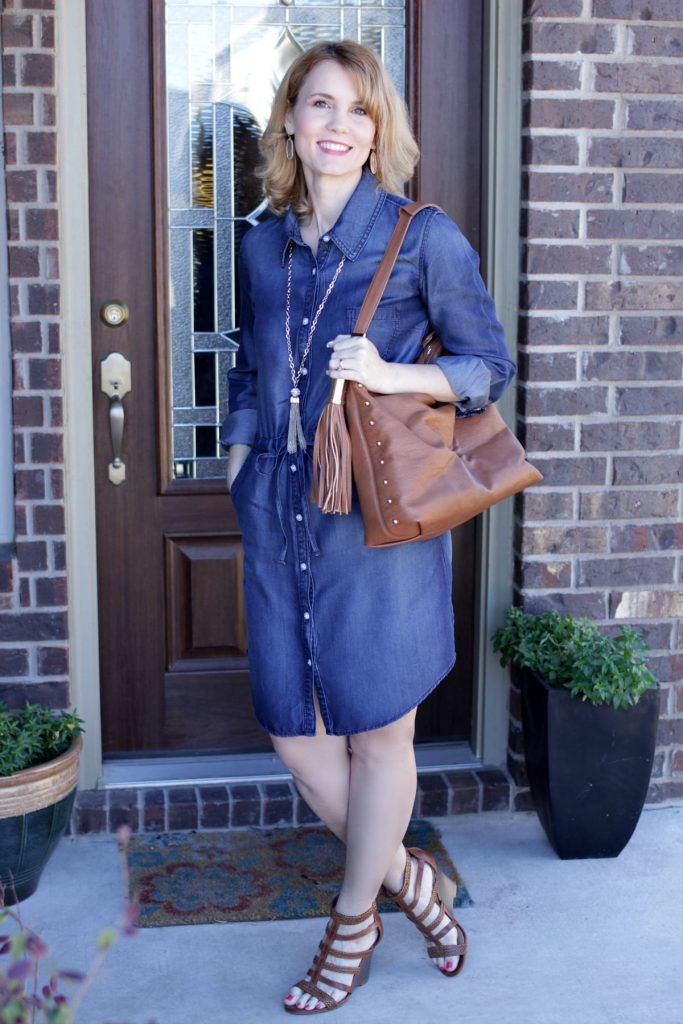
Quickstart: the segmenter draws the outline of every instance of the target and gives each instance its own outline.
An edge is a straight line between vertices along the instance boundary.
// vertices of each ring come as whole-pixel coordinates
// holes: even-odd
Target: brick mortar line
[[[629,133],[625,136],[623,131],[615,128],[579,126],[573,128],[524,124],[519,128],[522,138],[535,137],[567,137],[576,138],[583,133],[588,139],[597,138],[609,138],[625,142],[639,139],[648,140],[676,141],[683,136],[683,129],[663,129],[639,128],[625,129]],[[30,165],[29,170],[39,166],[52,166],[50,165]]]
[[[580,520],[575,518],[562,520],[556,518],[550,519],[527,519],[523,521],[525,527],[536,529],[558,528],[565,531],[595,528],[603,529],[613,526],[631,526],[648,528],[659,526],[665,527],[678,524],[678,520],[653,520],[646,518],[635,520],[631,517],[628,518],[617,518],[606,520]],[[515,546],[513,553],[522,557],[520,549]]]
[[[678,284],[683,283],[683,275],[679,274],[664,275],[620,272],[616,273],[587,273],[581,274],[577,272],[528,272],[520,273],[520,280],[525,281],[570,281],[593,283],[608,283],[618,280],[628,283],[639,284],[650,284],[654,281],[666,284]],[[597,244],[592,246],[588,239],[589,245],[579,245],[580,249],[591,248],[599,248]],[[555,246],[555,248],[566,248],[569,246]],[[675,245],[668,248],[677,248]]]
[[[539,483],[534,486],[535,493],[546,495],[558,493],[564,494],[577,492],[581,496],[586,495],[601,494],[605,492],[606,484],[547,484]],[[622,495],[634,495],[639,492],[656,493],[665,488],[673,492],[681,485],[677,482],[662,481],[653,484],[627,485],[612,485],[613,490]],[[581,523],[596,524],[597,520],[587,519],[578,519],[574,521]],[[533,451],[528,454],[533,459],[539,459],[543,453]],[[574,453],[565,453],[569,461]],[[629,522],[629,518],[623,517],[624,522]],[[615,518],[614,522],[622,521]],[[667,516],[667,523],[671,517]]]
[[[534,426],[546,426],[548,417],[534,415],[521,418],[527,424]],[[667,425],[671,423],[671,416],[661,419],[657,419],[661,414],[657,413],[653,413],[651,418],[646,422]],[[620,417],[620,426],[624,426],[631,423],[638,424],[642,423],[644,419],[636,420],[630,420],[624,417]],[[597,419],[587,421],[591,426],[604,425],[604,412],[602,415],[603,419]],[[646,455],[651,451],[650,449],[644,450],[638,450],[633,452],[634,455]],[[671,451],[675,452],[680,451],[680,446],[674,446]],[[618,455],[618,453],[612,449],[607,450],[614,455]],[[683,414],[680,414],[681,423],[683,423]],[[589,415],[597,417],[599,414],[593,413]],[[552,385],[555,381],[547,381],[547,383]],[[588,381],[582,381],[583,385]],[[627,451],[631,454],[631,448]],[[658,452],[659,448],[654,451]],[[667,452],[671,450],[666,449]]]
[[[537,24],[554,24],[560,26],[567,24],[572,25],[590,25],[624,27],[641,26],[645,28],[664,26],[680,29],[681,25],[680,21],[672,20],[657,20],[653,19],[645,21],[638,18],[599,17],[591,14],[585,15],[538,15],[532,14],[523,15],[522,23],[530,25]]]
[[[643,551],[626,550],[622,551],[612,551],[532,552],[520,550],[520,557],[535,564],[541,564],[545,561],[559,562],[564,561],[578,561],[590,559],[592,561],[602,560],[607,561],[624,560],[625,556],[629,560],[646,560],[675,561],[683,549],[677,547],[670,549],[653,548]],[[671,581],[663,581],[667,584]]]
[[[583,90],[579,88],[532,88],[521,91],[521,102],[532,100],[575,101],[582,103],[589,103],[593,101],[601,101],[615,105],[621,102],[625,104],[632,103],[665,102],[673,106],[683,91],[642,92],[623,90]],[[641,61],[633,62],[634,67],[656,63],[644,57]],[[35,130],[35,126],[23,125],[16,127],[26,130]],[[624,63],[620,60],[610,62],[612,66]],[[664,128],[659,131],[680,131],[680,129],[670,129]],[[587,125],[579,130],[589,130]],[[47,126],[49,130],[55,126]],[[656,66],[668,66],[661,64]]]
[[[644,212],[668,212],[672,209],[678,212],[683,210],[683,201],[679,202],[662,201],[658,203],[652,202],[623,202],[614,200],[610,202],[598,202],[587,200],[542,200],[522,199],[520,203],[521,209],[540,211],[546,209],[550,211],[561,210],[571,211],[580,210],[590,211],[595,213],[606,210],[612,212],[618,211],[623,213]],[[548,171],[533,171],[537,176],[546,173],[551,174],[555,173],[552,169]],[[604,241],[610,240],[616,242],[621,240],[615,236],[608,236]],[[583,170],[578,169],[574,176],[578,177],[584,174]],[[652,241],[662,243],[662,237],[657,238],[653,236]],[[638,236],[635,241],[640,242],[650,239],[644,239]],[[597,242],[600,237],[594,236]]]
[[[614,458],[643,458],[650,456],[655,459],[672,455],[681,455],[680,448],[672,447],[659,449],[627,449],[622,451],[618,449],[577,449],[573,450],[567,449],[552,449],[548,450],[528,448],[526,453],[535,459],[543,459],[547,458],[560,459],[567,461],[576,461],[577,456],[584,458],[604,458],[608,455]]]
[[[531,66],[535,63],[557,64],[561,66],[569,64],[580,66],[594,67],[599,64],[605,64],[610,66],[621,65],[640,67],[647,65],[648,69],[652,67],[669,66],[676,67],[680,66],[680,57],[664,54],[644,54],[620,53],[613,51],[602,53],[584,53],[580,51],[531,51],[527,50],[522,53],[522,64]],[[580,88],[573,90],[565,88],[562,92],[581,92]],[[10,87],[7,88],[21,91],[21,87]],[[523,95],[528,92],[533,90],[523,90]],[[650,95],[635,93],[636,96]],[[677,25],[680,30],[681,23],[677,21]],[[42,89],[51,87],[38,87]]]
[[[674,105],[683,95],[683,90],[676,92],[640,93],[624,91],[612,91],[600,92],[588,91],[576,93],[572,95],[568,94],[566,90],[544,89],[533,89],[522,93],[522,100],[539,100],[543,99],[560,100],[575,99],[588,102],[598,99],[612,100],[623,105],[635,102],[645,103],[649,101],[654,102],[668,102]],[[676,132],[681,129],[665,129],[660,130]],[[622,130],[629,130],[625,122]]]
[[[665,378],[658,380],[632,380],[610,379],[585,380],[581,382],[594,388],[602,388],[622,386],[627,386],[632,389],[650,389],[654,387],[659,390],[677,385],[679,389],[683,387],[683,379],[678,377],[673,379]],[[517,384],[518,390],[530,389],[535,392],[539,387],[551,385],[562,390],[575,390],[574,386],[577,382],[573,380],[539,381],[520,380]],[[636,422],[650,415],[654,417],[661,416],[661,413],[655,412],[649,414],[627,413],[628,418]],[[604,351],[610,355],[620,354],[620,350],[611,348],[606,345],[594,352],[590,351],[591,355]],[[585,413],[563,414],[566,415],[601,415],[595,411]],[[679,354],[672,345],[671,354],[675,355]],[[673,416],[683,415],[683,411],[679,413],[674,413]],[[627,349],[624,354],[633,354]],[[662,354],[658,350],[657,354]]]
[[[678,593],[680,586],[673,590],[669,589],[675,584],[662,584],[658,583],[644,584],[619,584],[610,585],[587,585],[575,588],[560,586],[550,586],[546,587],[534,586],[516,587],[523,595],[540,595],[545,596],[549,594],[586,596],[603,595],[607,597],[617,594],[657,593]],[[597,623],[609,624],[620,620],[612,619],[595,619]],[[646,621],[662,622],[662,618],[658,615]],[[673,680],[677,682],[681,680]]]
[[[529,169],[528,177],[534,176],[537,178],[554,176],[595,178],[601,176],[605,178],[612,176],[618,180],[627,175],[633,176],[640,175],[651,177],[655,180],[665,177],[680,179],[682,174],[681,170],[674,168],[645,167],[623,168],[609,168],[605,171],[601,171],[595,166],[591,166],[590,170],[578,165],[570,165],[568,170],[561,169],[567,165],[541,164],[530,163],[522,166],[523,170]],[[591,205],[600,208],[607,204],[593,200],[587,199],[581,202],[585,205]],[[638,201],[630,202],[623,200],[622,205],[626,209],[638,204]],[[53,241],[49,239],[36,240],[36,244],[42,243],[47,246]],[[533,202],[525,198],[524,202]],[[639,205],[648,205],[642,201]]]

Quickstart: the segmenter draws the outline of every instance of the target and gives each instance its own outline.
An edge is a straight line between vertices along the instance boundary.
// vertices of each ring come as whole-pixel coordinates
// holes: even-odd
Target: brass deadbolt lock
[[[123,303],[116,300],[110,300],[102,305],[100,309],[100,319],[107,325],[113,327],[118,327],[123,325],[129,318],[129,311],[127,306]]]

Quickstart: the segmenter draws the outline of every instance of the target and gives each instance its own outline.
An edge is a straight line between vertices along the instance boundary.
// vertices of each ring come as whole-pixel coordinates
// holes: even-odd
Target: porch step
[[[300,795],[291,779],[279,782],[232,783],[227,785],[169,786],[80,790],[77,795],[68,831],[72,834],[113,833],[123,824],[136,833],[207,829],[216,830],[287,825],[317,824],[319,820]],[[457,770],[446,772],[419,772],[413,817],[435,817],[492,810],[528,810],[532,807],[528,790],[519,790],[509,773],[499,767],[484,767],[471,770]]]

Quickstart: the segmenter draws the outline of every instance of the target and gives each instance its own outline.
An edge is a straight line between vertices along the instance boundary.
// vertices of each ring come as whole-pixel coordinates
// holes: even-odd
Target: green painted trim
[[[519,285],[519,227],[521,160],[521,112],[522,0],[485,0],[483,97],[484,123],[483,139],[484,197],[482,268],[504,329],[512,357],[516,359]],[[476,649],[477,679],[473,734],[473,749],[483,763],[505,766],[507,758],[509,707],[509,673],[501,668],[490,642],[491,633],[502,621],[505,610],[512,603],[512,563],[513,498],[496,506],[483,516],[479,548],[480,560]],[[513,385],[501,399],[499,408],[510,426],[515,422],[515,390]]]

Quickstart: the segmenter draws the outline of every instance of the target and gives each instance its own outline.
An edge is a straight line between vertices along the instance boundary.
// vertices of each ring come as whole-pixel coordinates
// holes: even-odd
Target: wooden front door
[[[258,136],[279,78],[298,51],[319,38],[351,36],[380,49],[407,96],[424,155],[412,193],[447,208],[476,247],[480,225],[481,8],[477,0],[431,0],[390,6],[346,4],[315,6],[266,0],[262,5],[185,0],[87,0],[87,34],[93,367],[102,719],[104,754],[234,753],[270,750],[269,739],[256,722],[251,708],[242,586],[242,554],[238,524],[226,492],[217,428],[226,411],[225,375],[239,343],[237,256],[242,235],[264,214],[254,175]],[[419,710],[418,739],[469,738],[472,703],[476,523],[453,533],[458,668]],[[114,458],[123,419],[120,466]],[[130,389],[126,394],[125,365],[130,366]]]

